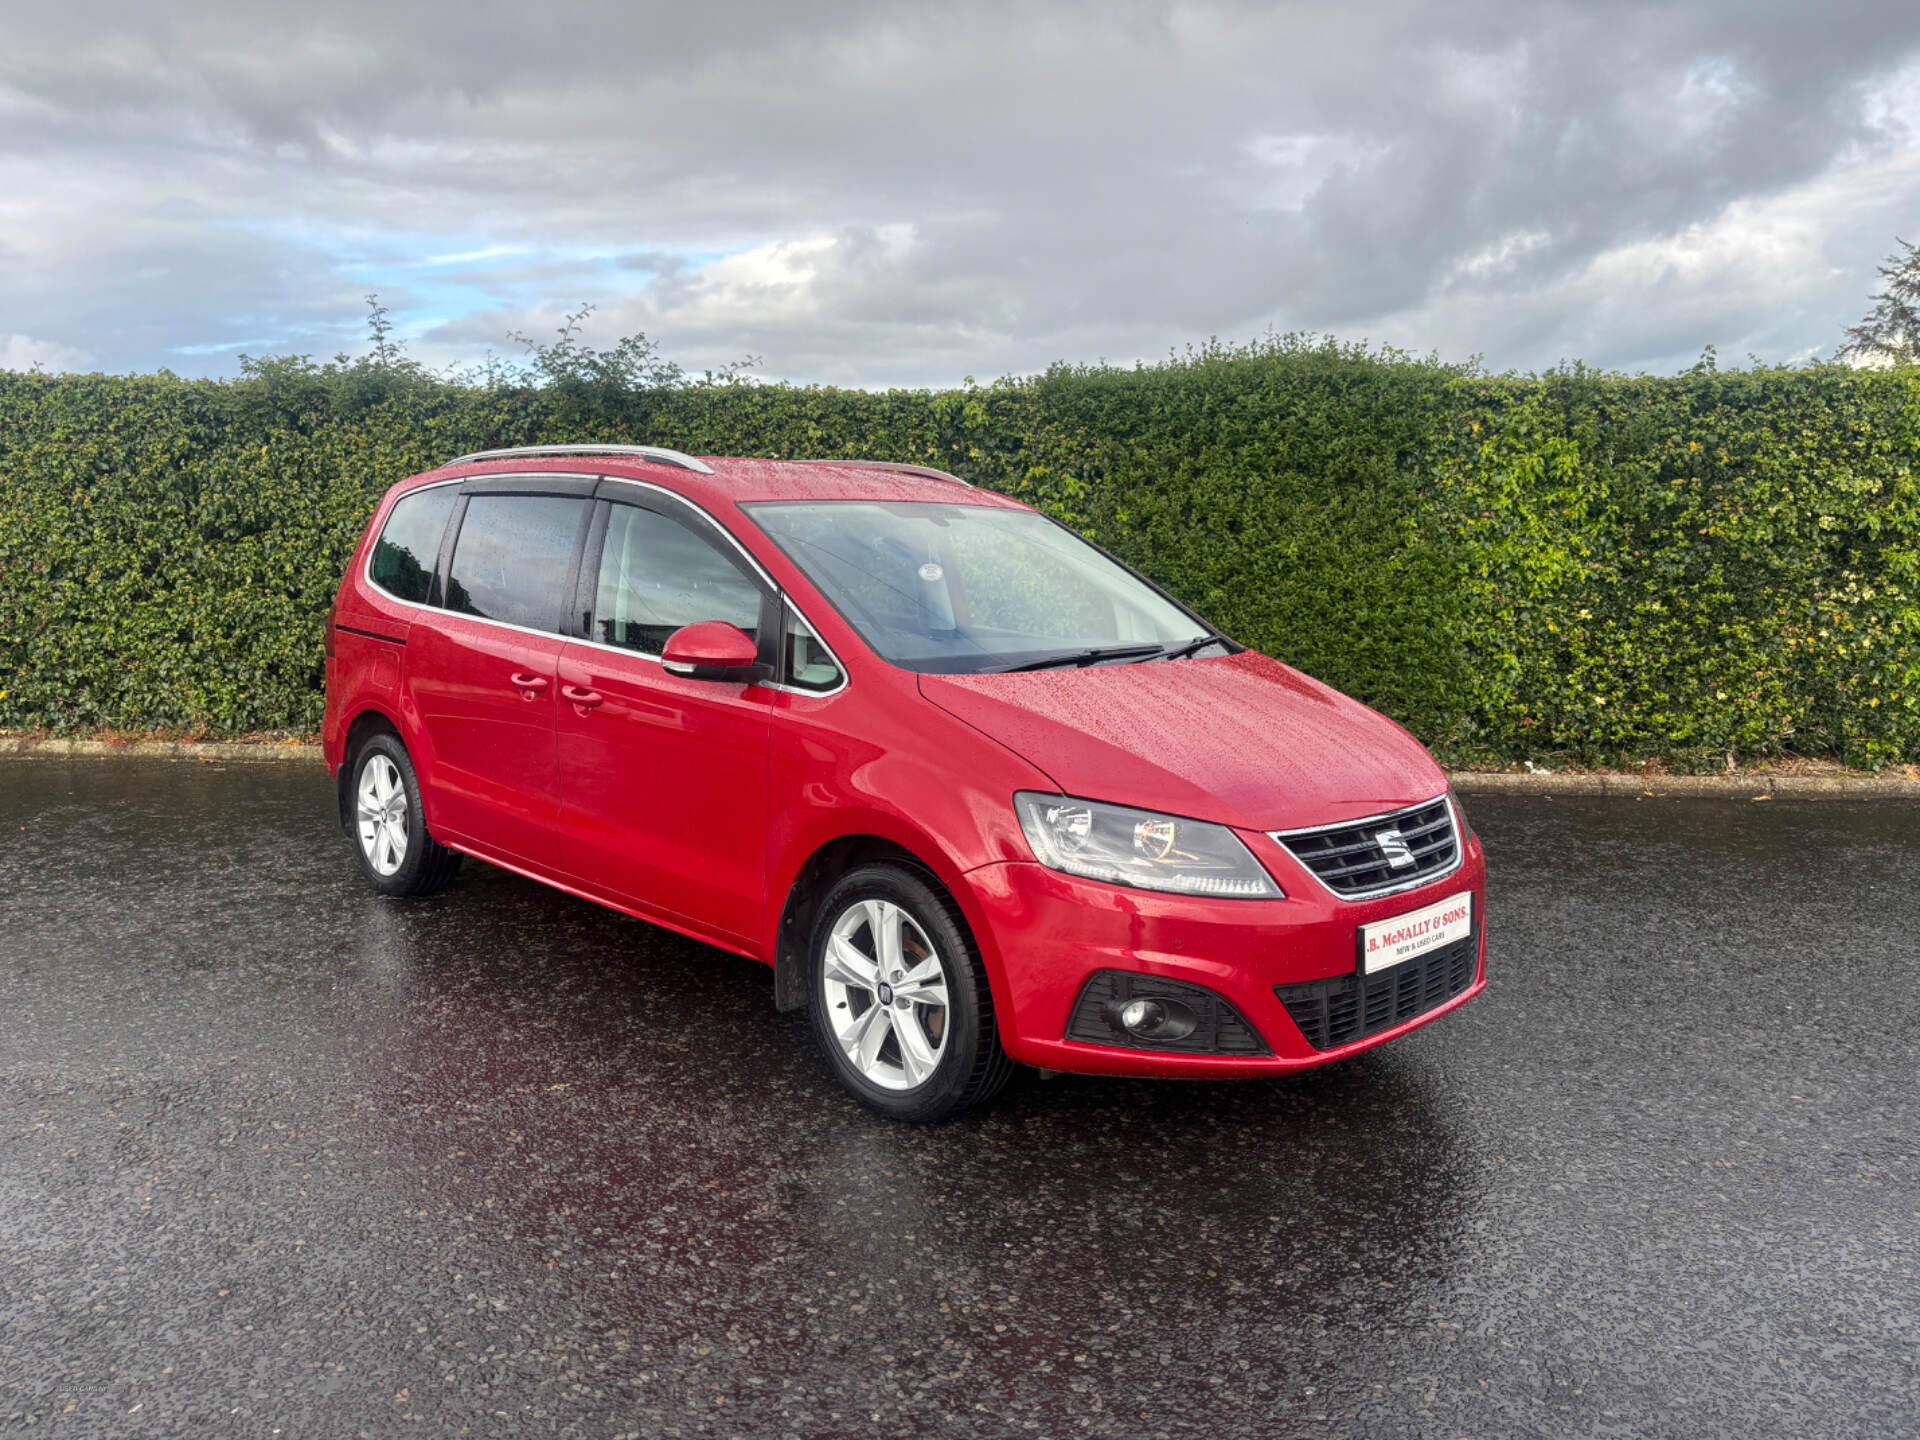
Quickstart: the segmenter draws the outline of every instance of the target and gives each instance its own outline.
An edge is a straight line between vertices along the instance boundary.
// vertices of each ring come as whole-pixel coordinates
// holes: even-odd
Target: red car
[[[903,1120],[934,1121],[988,1098],[1018,1062],[1051,1070],[1198,1078],[1254,1077],[1316,1066],[1383,1042],[1460,1005],[1483,988],[1484,854],[1435,761],[1396,723],[1283,664],[1238,645],[1114,559],[1029,507],[934,470],[903,464],[700,459],[655,447],[580,445],[475,453],[394,486],[378,508],[343,580],[328,626],[325,755],[364,874],[385,895],[421,895],[447,886],[464,853],[773,966],[776,1004],[809,1010],[823,1052],[845,1086],[871,1108]]]

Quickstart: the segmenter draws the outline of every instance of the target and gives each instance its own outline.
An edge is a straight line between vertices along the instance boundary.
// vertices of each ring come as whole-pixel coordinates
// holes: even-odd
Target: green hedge
[[[897,458],[935,464],[1034,503],[1092,535],[1236,635],[1388,711],[1451,758],[1668,756],[1695,763],[1790,749],[1875,763],[1920,757],[1920,492],[1913,477],[1920,412],[1915,372],[1815,368],[1632,379],[1575,371],[1525,380],[1291,337],[1240,348],[1211,347],[1153,368],[1064,367],[987,387],[874,393],[745,384],[486,386],[439,381],[407,366],[269,361],[240,381],[0,375],[0,728],[311,730],[319,721],[321,619],[368,512],[389,483],[467,449],[565,439],[642,440],[706,453]]]
[[[1675,379],[1625,378],[1574,371],[1537,380],[1461,381],[1445,435],[1436,438],[1431,517],[1463,554],[1460,650],[1472,681],[1461,738],[1493,754],[1668,755],[1697,760],[1788,751],[1876,764],[1920,756],[1920,372],[1824,367],[1719,373],[1705,367]]]

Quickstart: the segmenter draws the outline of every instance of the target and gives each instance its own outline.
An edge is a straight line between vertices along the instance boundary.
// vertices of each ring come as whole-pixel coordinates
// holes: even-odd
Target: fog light
[[[1191,1035],[1198,1026],[1198,1018],[1188,1006],[1175,999],[1167,998],[1138,997],[1129,1000],[1109,1010],[1109,1015],[1118,1028],[1138,1039],[1154,1041],[1179,1040]]]
[[[1260,1036],[1224,996],[1192,982],[1140,972],[1100,970],[1090,975],[1082,986],[1068,1020],[1064,1039],[1077,1043],[1180,1054],[1207,1054],[1258,1057],[1273,1053]]]

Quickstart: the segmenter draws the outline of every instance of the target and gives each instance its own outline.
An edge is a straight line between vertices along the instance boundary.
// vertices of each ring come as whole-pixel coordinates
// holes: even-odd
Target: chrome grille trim
[[[1342,900],[1364,900],[1395,894],[1437,882],[1458,871],[1464,862],[1464,845],[1457,812],[1447,791],[1434,799],[1362,819],[1268,833],[1328,893]],[[1345,888],[1339,883],[1345,877],[1388,869],[1374,836],[1383,829],[1398,830],[1415,862],[1415,873],[1368,886]],[[1323,836],[1338,836],[1334,844],[1307,846],[1305,854],[1295,843]],[[1416,822],[1416,817],[1439,806],[1444,815]],[[1430,857],[1445,854],[1446,858],[1431,868],[1420,868]],[[1349,857],[1364,857],[1358,863],[1338,864]],[[1404,830],[1397,822],[1410,822]]]

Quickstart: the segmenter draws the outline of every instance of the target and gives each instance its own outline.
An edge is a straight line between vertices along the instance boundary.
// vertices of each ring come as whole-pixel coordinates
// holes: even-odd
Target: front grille
[[[1200,985],[1136,972],[1102,970],[1090,977],[1074,1006],[1067,1031],[1068,1039],[1096,1044],[1166,1052],[1260,1056],[1272,1053],[1258,1034],[1223,997]],[[1192,1011],[1198,1022],[1192,1034],[1177,1039],[1137,1037],[1128,1033],[1114,1018],[1127,1001],[1137,998],[1174,999]]]
[[[1399,1025],[1461,994],[1471,983],[1477,970],[1478,931],[1423,955],[1368,976],[1346,975],[1273,988],[1308,1042],[1317,1050],[1334,1049]]]
[[[1305,832],[1276,832],[1272,836],[1336,894],[1355,899],[1412,887],[1452,871],[1459,862],[1459,843],[1448,800],[1443,796],[1434,802],[1340,826]]]

